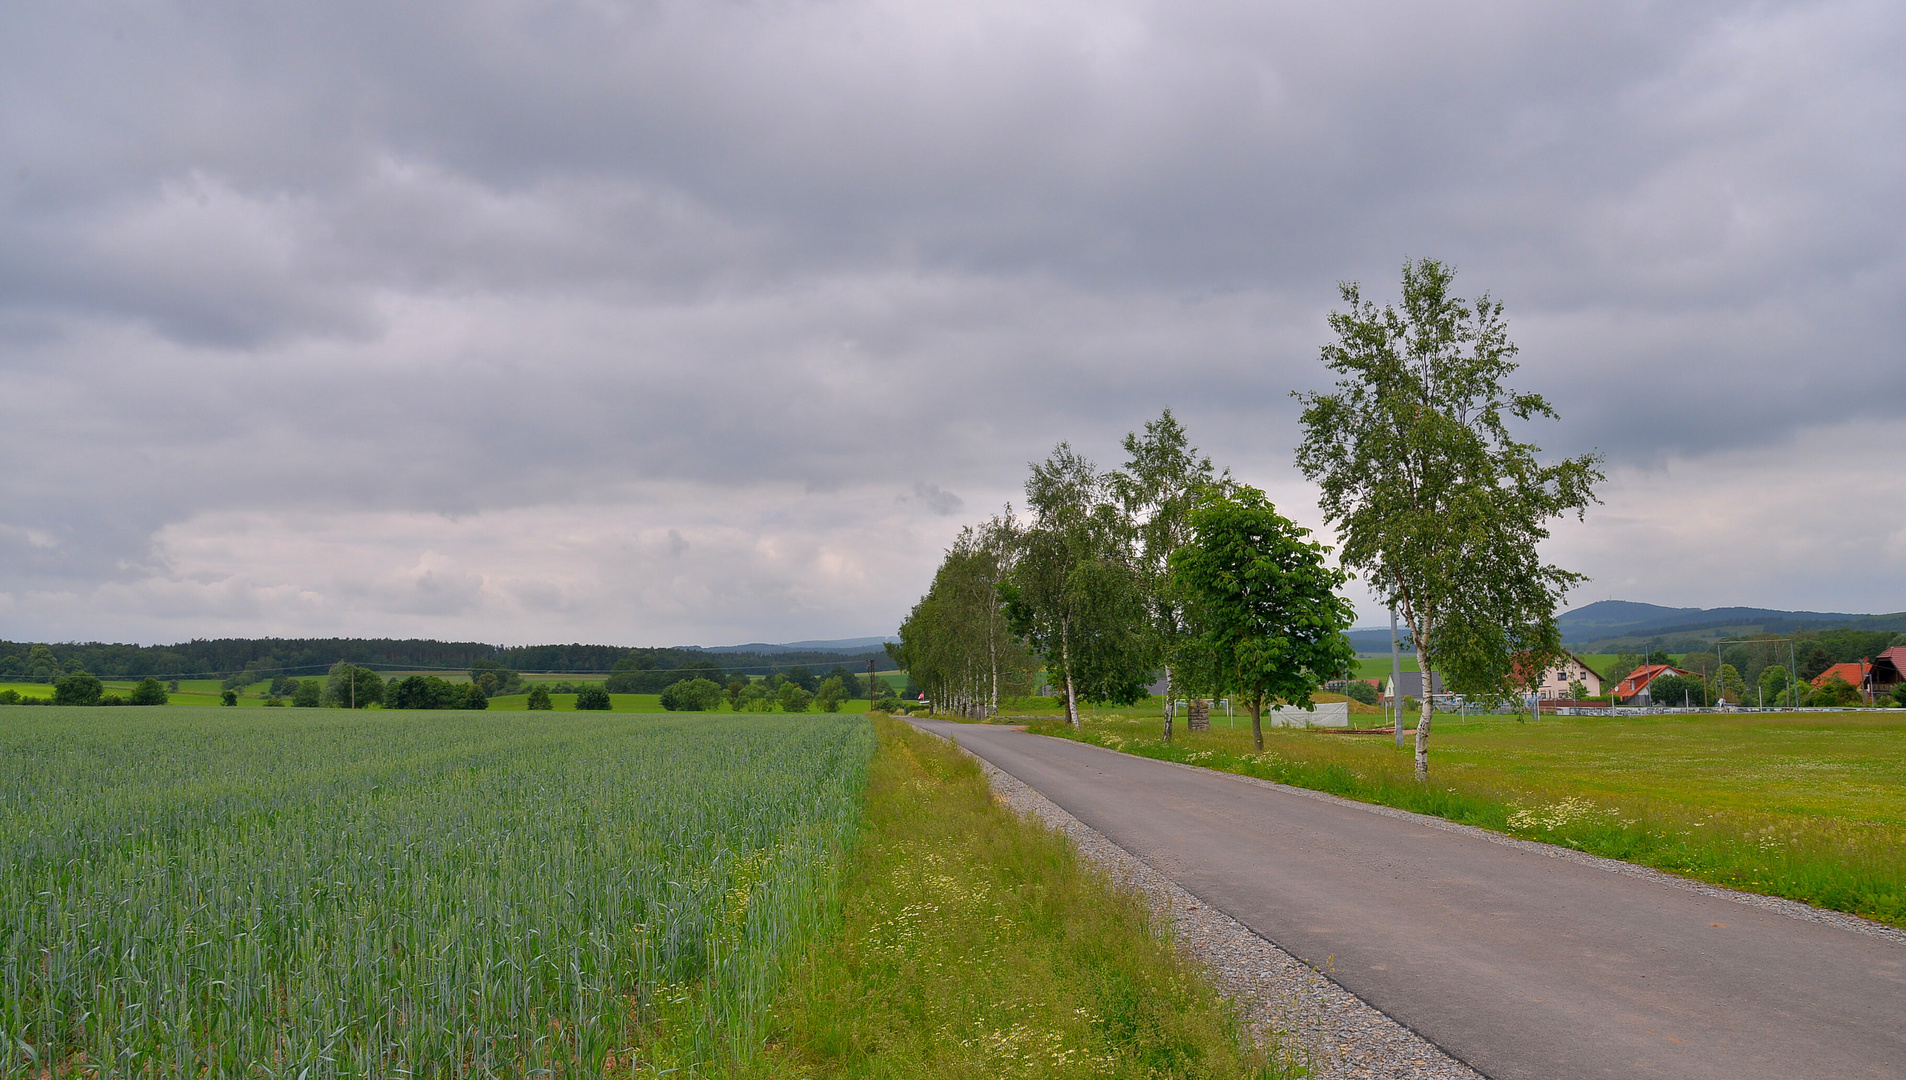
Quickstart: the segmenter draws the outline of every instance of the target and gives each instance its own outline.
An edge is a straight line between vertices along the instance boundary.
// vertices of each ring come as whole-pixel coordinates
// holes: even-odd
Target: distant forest
[[[341,660],[375,670],[463,670],[484,659],[521,673],[607,674],[615,670],[652,672],[658,675],[715,668],[729,673],[768,674],[794,665],[843,666],[862,671],[870,658],[884,671],[895,667],[882,649],[848,653],[831,652],[721,653],[698,650],[566,644],[502,647],[476,642],[446,642],[424,639],[201,639],[162,647],[98,643],[41,644],[0,641],[0,681],[50,681],[78,669],[103,678],[222,678],[249,671],[264,679],[280,673],[296,676],[321,675]]]

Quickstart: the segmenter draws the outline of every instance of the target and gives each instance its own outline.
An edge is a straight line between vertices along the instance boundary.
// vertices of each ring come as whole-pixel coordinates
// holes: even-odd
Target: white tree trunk
[[[1066,669],[1065,689],[1066,705],[1066,714],[1068,722],[1075,730],[1082,727],[1077,708],[1075,686],[1069,658],[1069,619],[1062,622],[1062,661]]]
[[[1426,669],[1423,674],[1423,698],[1421,704],[1421,718],[1416,731],[1415,746],[1415,776],[1418,781],[1426,781],[1428,774],[1427,746],[1431,728],[1433,707],[1432,674]]]
[[[1167,665],[1164,672],[1165,690],[1165,711],[1164,716],[1163,739],[1164,743],[1171,743],[1174,732],[1175,694],[1173,688],[1171,668]]]

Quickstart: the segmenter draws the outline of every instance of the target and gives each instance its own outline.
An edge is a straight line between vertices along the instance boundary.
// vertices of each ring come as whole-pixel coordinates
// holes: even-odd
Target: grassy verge
[[[998,807],[977,765],[960,752],[897,721],[878,718],[879,748],[870,769],[865,822],[842,881],[843,929],[839,939],[811,946],[779,1002],[768,1049],[745,1070],[749,1076],[864,1077],[1257,1077],[1277,1075],[1261,1051],[1243,1049],[1238,1029],[1209,985],[1154,935],[1146,903],[1079,865],[1068,843]]]
[[[1234,772],[1418,812],[1632,862],[1742,890],[1781,896],[1906,927],[1906,714],[1716,715],[1545,719],[1537,725],[1494,719],[1464,723],[1439,716],[1432,740],[1431,782],[1414,781],[1409,750],[1398,751],[1389,738],[1267,728],[1263,755],[1252,754],[1248,726],[1180,734],[1170,747],[1161,743],[1158,720],[1109,714],[1094,717],[1076,734],[1059,721],[1034,721],[1032,730],[1147,756]]]

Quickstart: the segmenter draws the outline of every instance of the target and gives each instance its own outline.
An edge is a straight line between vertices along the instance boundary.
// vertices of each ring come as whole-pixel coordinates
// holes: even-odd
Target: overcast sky
[[[0,6],[0,636],[157,642],[230,635],[427,636],[500,642],[718,643],[887,634],[905,616],[957,528],[1016,498],[1028,464],[1062,438],[1114,466],[1120,437],[1170,405],[1202,447],[1301,521],[1319,525],[1313,492],[1293,469],[1294,390],[1328,385],[1317,356],[1340,279],[1389,300],[1406,256],[1453,262],[1460,292],[1503,299],[1523,365],[1515,385],[1549,395],[1562,417],[1524,432],[1555,455],[1599,447],[1610,463],[1603,505],[1555,530],[1550,556],[1595,580],[1571,599],[1884,612],[1906,605],[1906,8],[1896,3],[1653,3],[879,2],[41,2]]]

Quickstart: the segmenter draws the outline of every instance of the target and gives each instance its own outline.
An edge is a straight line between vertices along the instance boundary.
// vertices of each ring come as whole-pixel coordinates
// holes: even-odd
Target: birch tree
[[[1032,520],[1019,539],[1017,562],[1001,590],[1012,632],[1027,641],[1045,662],[1048,675],[1062,685],[1068,722],[1079,727],[1079,700],[1132,704],[1144,696],[1155,652],[1143,582],[1131,562],[1130,531],[1104,473],[1063,442],[1045,462],[1034,465],[1025,489]]]
[[[928,695],[933,707],[979,720],[997,712],[1000,695],[1024,692],[1033,663],[1024,646],[1009,631],[999,590],[1016,554],[1016,531],[1009,511],[976,528],[967,526],[946,554],[929,589],[899,629],[900,643],[887,647],[889,652]]]
[[[1485,295],[1471,303],[1451,294],[1453,270],[1425,258],[1403,266],[1401,306],[1375,307],[1352,282],[1339,286],[1346,308],[1329,317],[1337,339],[1323,347],[1322,360],[1339,378],[1333,393],[1295,394],[1304,405],[1298,465],[1321,489],[1321,508],[1341,537],[1341,563],[1359,570],[1384,603],[1394,605],[1409,625],[1423,671],[1440,671],[1449,690],[1488,696],[1508,685],[1518,653],[1541,665],[1561,651],[1553,613],[1583,576],[1542,561],[1536,545],[1549,535],[1544,523],[1563,514],[1583,515],[1603,474],[1593,452],[1546,465],[1536,458],[1541,448],[1513,437],[1508,421],[1557,417],[1543,396],[1506,389],[1503,382],[1517,369],[1501,303]],[[1415,776],[1426,780],[1433,700],[1425,693],[1415,739]]]
[[[1229,472],[1216,473],[1210,458],[1200,454],[1168,407],[1157,420],[1146,423],[1143,436],[1129,432],[1123,443],[1128,459],[1123,469],[1111,475],[1110,484],[1131,527],[1134,542],[1133,563],[1144,586],[1153,634],[1157,637],[1165,681],[1164,742],[1173,738],[1176,692],[1184,663],[1181,655],[1191,642],[1185,619],[1185,602],[1174,585],[1169,566],[1171,555],[1191,539],[1190,513],[1205,494],[1226,491],[1231,484]]]
[[[1310,532],[1280,515],[1261,491],[1242,485],[1230,496],[1208,495],[1187,518],[1193,536],[1171,556],[1170,564],[1194,645],[1188,652],[1205,670],[1200,674],[1218,690],[1236,695],[1250,712],[1255,750],[1263,752],[1262,715],[1265,706],[1313,709],[1313,691],[1327,679],[1346,677],[1357,654],[1342,632],[1354,621],[1354,606],[1337,594],[1348,575],[1326,563],[1327,548],[1307,538]]]

